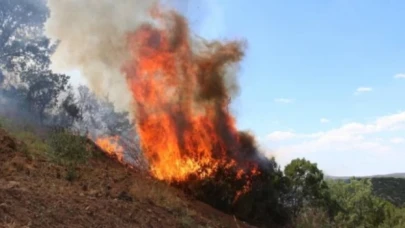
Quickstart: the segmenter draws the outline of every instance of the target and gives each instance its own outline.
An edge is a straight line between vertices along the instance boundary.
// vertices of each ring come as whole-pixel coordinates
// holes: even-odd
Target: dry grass
[[[10,218],[6,217],[2,220],[4,221],[0,221],[0,228],[30,228],[31,224],[29,223],[25,225],[20,224],[16,221]]]
[[[319,209],[313,208],[305,208],[307,209],[303,210],[301,214],[296,218],[295,223],[295,227],[298,228],[325,228],[332,227],[329,221],[329,219],[326,213],[326,212],[323,211]]]
[[[173,188],[166,183],[151,179],[146,185],[145,181],[139,180],[135,180],[130,187],[129,190],[130,195],[135,196],[139,200],[150,202],[166,209],[172,212],[177,219],[179,226],[183,228],[206,227],[210,227],[212,222],[209,222],[203,226],[199,225],[194,218],[198,217],[198,213],[188,205],[187,201],[184,200],[178,190]]]

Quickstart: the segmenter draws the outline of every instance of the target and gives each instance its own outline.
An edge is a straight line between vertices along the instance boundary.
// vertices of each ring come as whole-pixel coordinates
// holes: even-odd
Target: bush
[[[405,227],[405,208],[401,208],[397,207],[393,204],[387,202],[385,206],[384,213],[384,222],[378,227],[385,228],[401,228]]]
[[[84,137],[73,133],[66,130],[56,130],[48,137],[48,143],[51,148],[50,153],[50,157],[55,161],[64,165],[67,165],[68,169],[67,176],[66,178],[69,180],[73,180],[76,176],[75,169],[78,164],[86,163],[92,155],[91,151],[86,148],[87,143],[87,139]]]
[[[85,163],[91,156],[91,152],[87,150],[86,146],[87,140],[86,138],[77,134],[70,132],[66,130],[58,130],[60,131],[55,131],[50,135],[48,139],[48,143],[51,148],[51,157],[64,164],[72,164]]]
[[[282,174],[279,170],[275,170],[271,161],[264,162],[258,169],[259,174],[255,175],[238,176],[238,170],[233,167],[220,166],[212,175],[204,179],[201,179],[191,176],[185,181],[175,184],[182,188],[188,193],[200,200],[222,211],[233,215],[242,220],[254,225],[270,227],[277,227],[277,225],[286,225],[289,221],[289,216],[285,208],[282,204],[279,199],[283,197],[283,179]],[[246,183],[250,183],[247,187]]]

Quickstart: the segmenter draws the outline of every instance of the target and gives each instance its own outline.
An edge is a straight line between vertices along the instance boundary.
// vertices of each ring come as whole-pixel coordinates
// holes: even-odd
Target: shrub
[[[68,170],[66,178],[69,180],[75,179],[76,175],[75,169],[77,165],[87,162],[92,155],[91,151],[87,150],[86,146],[87,140],[86,138],[77,134],[70,132],[66,130],[54,130],[50,135],[48,139],[48,143],[51,148],[50,153],[50,157],[55,161],[62,164],[67,166]]]
[[[285,208],[279,200],[283,196],[282,189],[282,173],[278,170],[274,169],[273,164],[269,160],[267,164],[263,161],[263,164],[258,168],[259,174],[255,175],[250,175],[238,177],[238,170],[233,167],[228,167],[224,166],[220,167],[210,176],[204,179],[201,179],[191,176],[185,182],[176,183],[177,186],[184,189],[188,193],[200,200],[226,213],[235,215],[238,218],[254,225],[270,227],[277,227],[277,225],[284,225],[289,222],[289,217]],[[246,191],[241,191],[247,186]],[[245,185],[250,182],[249,186]]]
[[[48,142],[51,148],[51,156],[59,162],[66,164],[72,164],[85,163],[91,156],[91,152],[86,149],[86,145],[87,139],[84,137],[66,130],[53,131],[48,138]]]
[[[384,214],[384,222],[378,227],[383,228],[400,228],[405,227],[405,208],[401,208],[397,207],[389,202],[388,201],[385,205]]]

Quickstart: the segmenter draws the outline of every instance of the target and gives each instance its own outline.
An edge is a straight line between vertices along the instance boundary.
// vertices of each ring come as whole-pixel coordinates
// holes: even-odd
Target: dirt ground
[[[32,158],[24,149],[23,143],[19,142],[0,129],[0,227],[67,227],[71,228],[80,227],[188,227],[252,227],[237,220],[232,216],[220,212],[203,203],[189,198],[180,191],[163,183],[155,180],[147,175],[125,167],[107,156],[99,156],[93,159],[87,164],[76,169],[77,177],[72,181],[66,180],[67,171],[65,167],[58,165],[43,158]]]

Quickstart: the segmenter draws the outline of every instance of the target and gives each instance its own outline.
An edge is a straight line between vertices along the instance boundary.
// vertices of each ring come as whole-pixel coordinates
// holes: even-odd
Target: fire
[[[221,43],[200,41],[200,49],[195,48],[186,20],[175,12],[164,12],[154,9],[152,14],[160,24],[155,27],[145,24],[128,36],[128,44],[131,54],[131,60],[122,68],[125,74],[135,102],[135,113],[136,129],[140,136],[142,150],[149,163],[152,175],[161,180],[172,181],[179,181],[184,180],[191,174],[204,170],[200,175],[201,178],[213,172],[217,167],[227,165],[237,166],[235,161],[241,152],[241,146],[238,133],[234,119],[228,110],[231,99],[226,82],[226,67],[230,64],[239,62],[243,56],[241,43],[237,42]]]
[[[248,173],[244,172],[246,171],[242,169],[238,170],[236,178],[239,179],[243,179],[241,178],[245,177],[246,182],[242,188],[242,189],[236,192],[233,202],[234,203],[244,194],[245,194],[252,190],[252,178],[255,176],[259,175],[260,173],[256,164],[253,164],[253,168],[252,166],[251,169],[249,169]]]
[[[117,136],[112,136],[114,137],[110,137],[100,138],[96,139],[95,142],[99,147],[109,155],[111,156],[115,156],[119,162],[124,162],[124,158],[123,156],[124,150],[122,146],[121,147],[118,141],[119,141],[119,137]]]

